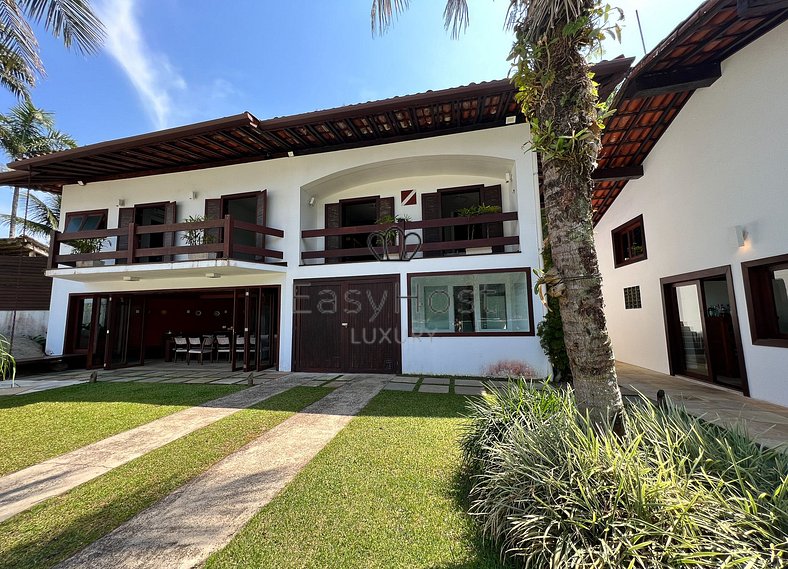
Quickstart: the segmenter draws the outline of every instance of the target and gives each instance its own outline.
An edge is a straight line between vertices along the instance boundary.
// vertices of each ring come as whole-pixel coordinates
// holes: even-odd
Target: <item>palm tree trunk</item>
[[[20,192],[19,187],[13,187],[13,194],[11,206],[9,225],[9,237],[12,238],[15,236],[16,230],[16,224],[19,201]]]
[[[566,347],[573,376],[577,404],[581,412],[587,412],[595,421],[610,420],[618,431],[622,429],[622,400],[617,381],[614,356],[606,325],[597,256],[594,244],[591,200],[593,185],[591,177],[600,142],[598,132],[576,142],[585,151],[545,156],[543,188],[549,238],[554,266],[565,287],[559,298]],[[596,123],[596,97],[585,60],[568,41],[559,40],[550,51],[555,60],[545,64],[555,71],[554,82],[546,88],[543,103],[537,111],[540,124],[552,124],[558,133],[569,136]]]

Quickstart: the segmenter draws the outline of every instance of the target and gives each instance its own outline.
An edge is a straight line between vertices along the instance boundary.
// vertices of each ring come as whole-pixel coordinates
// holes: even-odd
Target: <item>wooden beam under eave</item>
[[[592,174],[592,178],[595,182],[610,181],[627,181],[641,178],[644,174],[644,169],[642,165],[625,167],[615,168],[605,168],[595,170]]]
[[[671,93],[693,91],[700,88],[709,87],[722,76],[720,62],[714,62],[696,66],[646,74],[635,79],[632,89],[632,98],[646,98]]]
[[[737,9],[739,17],[744,18],[756,17],[768,14],[775,11],[788,8],[788,0],[738,0],[737,5]]]

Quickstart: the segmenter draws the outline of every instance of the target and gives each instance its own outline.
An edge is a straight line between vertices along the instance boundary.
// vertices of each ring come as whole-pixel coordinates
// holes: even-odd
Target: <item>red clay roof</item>
[[[668,73],[680,75],[685,71],[713,67],[788,19],[788,2],[784,0],[709,0],[702,5],[639,63],[625,81],[614,101],[617,112],[609,120],[602,137],[602,148],[598,162],[598,170],[609,170],[641,166],[645,159],[694,92],[692,88],[650,95],[636,92],[643,87],[643,80]],[[595,222],[599,221],[626,185],[626,179],[597,182],[592,201]]]
[[[515,90],[509,80],[504,79],[370,102],[261,121],[248,112],[220,119],[91,145],[10,163],[12,171],[0,174],[0,185],[12,185],[58,192],[67,184],[153,175],[284,157],[290,152],[302,155],[503,126],[507,116],[515,116],[520,123],[524,120],[514,99]],[[622,57],[597,64],[594,68],[603,97],[622,81],[633,60]]]

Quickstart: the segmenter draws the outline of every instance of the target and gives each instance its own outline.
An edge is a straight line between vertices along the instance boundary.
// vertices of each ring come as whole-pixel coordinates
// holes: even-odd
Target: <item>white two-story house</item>
[[[550,371],[534,331],[544,312],[531,287],[532,270],[540,265],[541,234],[535,154],[522,151],[529,129],[517,109],[512,85],[505,80],[262,121],[248,114],[83,147],[10,164],[13,171],[0,176],[0,182],[62,193],[61,229],[52,236],[49,275],[54,280],[46,348],[53,354],[83,354],[88,367],[112,368],[177,357],[175,338],[230,337],[231,349],[215,356],[229,359],[233,368],[392,373],[479,374],[505,359],[528,363],[538,374]],[[608,92],[628,68],[630,60],[620,59],[598,65],[598,78]]]
[[[84,354],[87,367],[113,368],[178,357],[176,338],[230,338],[231,349],[212,349],[218,360],[228,359],[233,368],[392,373],[479,374],[504,359],[525,362],[541,375],[550,371],[534,331],[544,312],[532,292],[531,273],[540,264],[541,234],[535,154],[522,151],[530,132],[516,106],[512,84],[504,80],[262,121],[250,113],[84,147],[9,164],[14,171],[0,175],[0,183],[63,193],[60,229],[52,236],[49,275],[54,280],[46,347],[51,354]],[[598,78],[607,92],[622,78],[632,60],[620,59],[598,65]]]

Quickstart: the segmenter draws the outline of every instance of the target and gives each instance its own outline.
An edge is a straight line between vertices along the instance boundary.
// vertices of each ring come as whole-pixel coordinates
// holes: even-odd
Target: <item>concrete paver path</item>
[[[157,568],[193,567],[204,562],[210,554],[226,545],[257,511],[274,498],[296,475],[383,387],[385,379],[367,375],[340,387],[319,401],[281,423],[236,453],[224,459],[203,474],[58,566],[62,568]]]
[[[258,385],[184,410],[140,426],[0,478],[0,522],[44,500],[60,494],[192,432],[298,385],[305,384],[309,380],[295,374],[278,379],[266,380]]]

